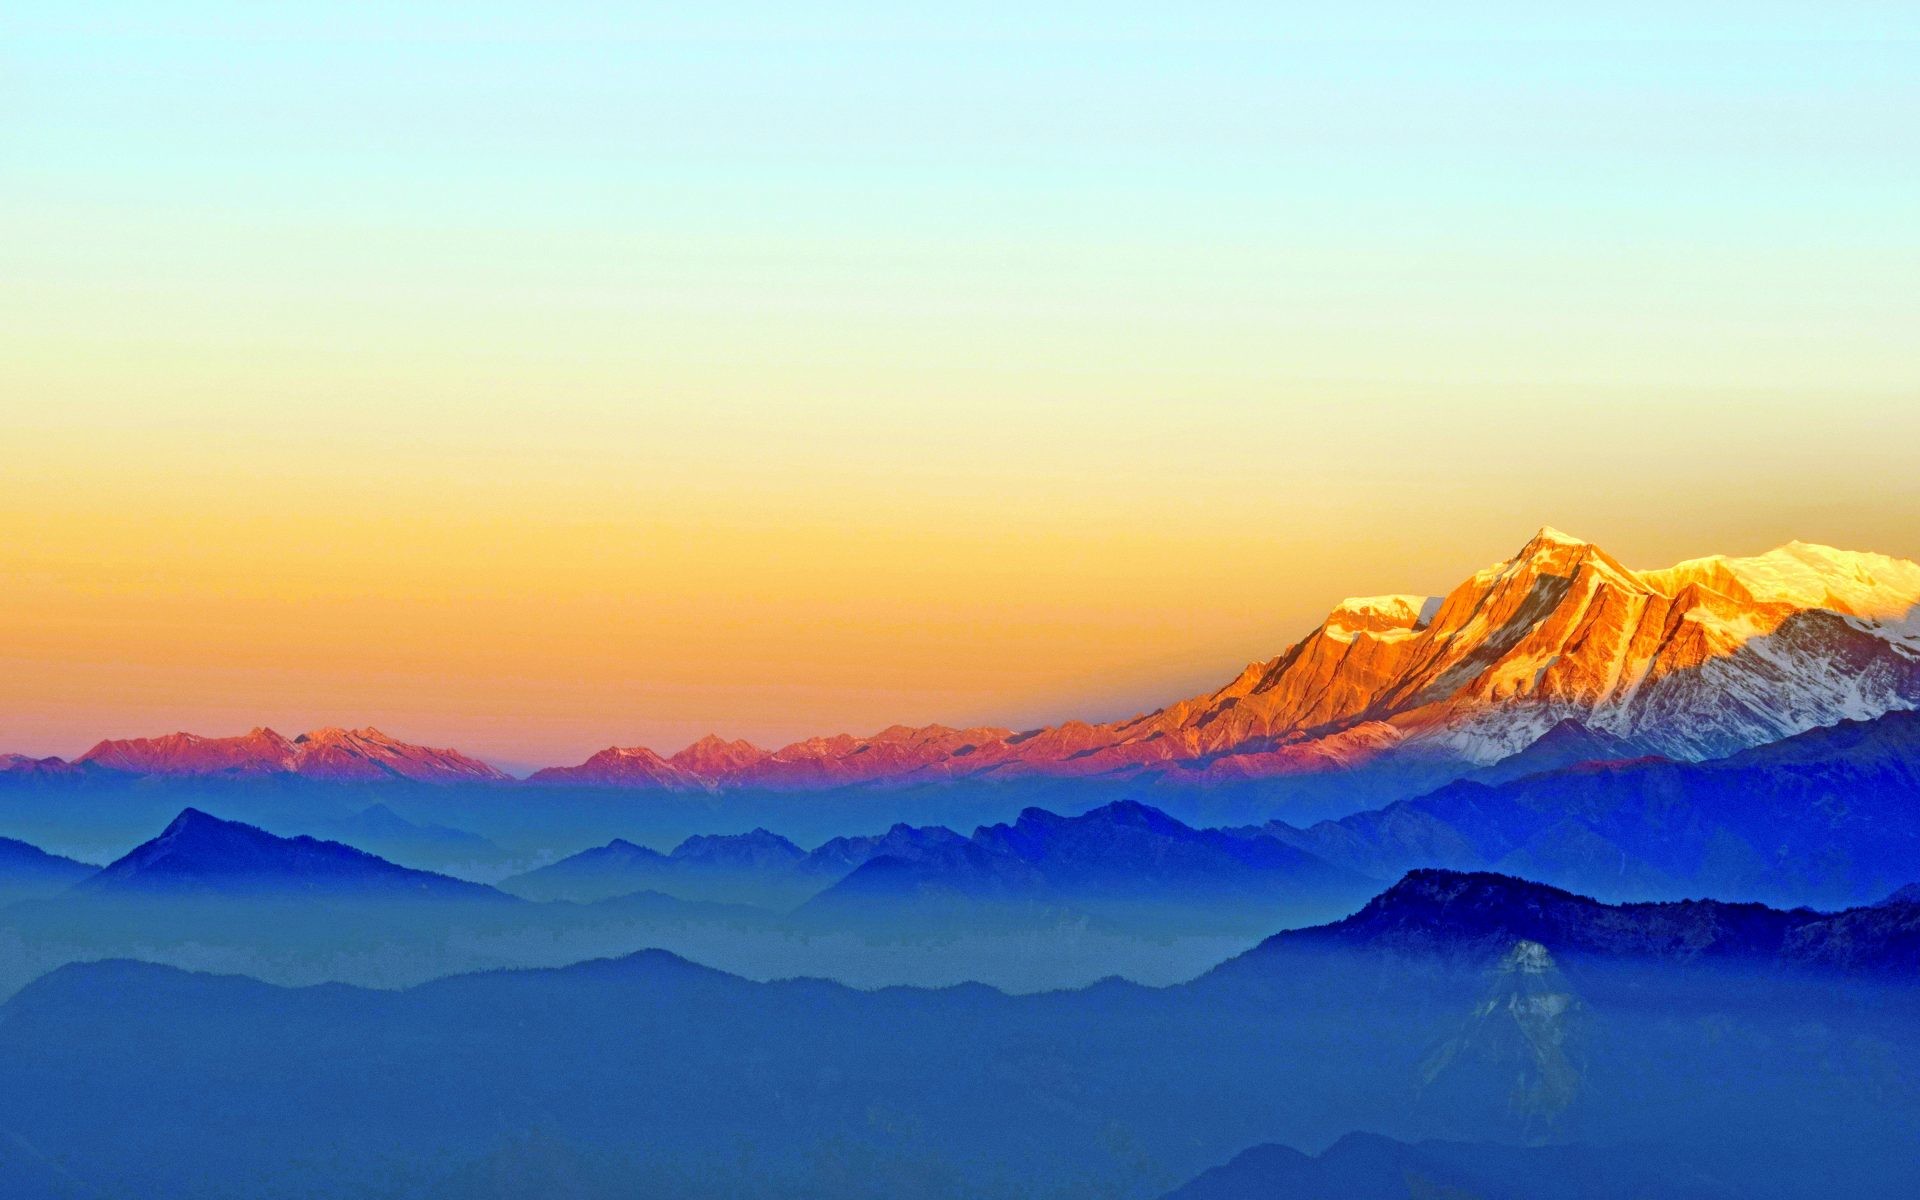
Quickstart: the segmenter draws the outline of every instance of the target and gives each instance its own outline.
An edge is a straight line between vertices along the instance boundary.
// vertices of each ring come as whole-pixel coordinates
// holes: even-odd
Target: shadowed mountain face
[[[813,980],[753,984],[656,951],[556,970],[467,975],[393,993],[333,987],[290,990],[120,961],[62,967],[0,1006],[0,1127],[110,1196],[220,1198],[304,1192],[467,1197],[561,1177],[572,1196],[1106,1197],[1151,1200],[1252,1145],[1325,1144],[1358,1127],[1407,1143],[1438,1138],[1520,1141],[1541,1133],[1590,1145],[1659,1141],[1673,1152],[1656,1162],[1741,1196],[1778,1200],[1814,1194],[1895,1200],[1916,1182],[1908,1150],[1920,1130],[1920,990],[1884,949],[1816,969],[1758,937],[1720,935],[1716,954],[1676,955],[1673,917],[1649,907],[1616,909],[1482,879],[1431,876],[1404,881],[1353,923],[1277,941],[1189,985],[1155,990],[1110,982],[1080,991],[1012,997],[978,986],[862,992]],[[1502,1157],[1359,1147],[1324,1156],[1333,1179],[1380,1179],[1383,1156],[1443,1189],[1532,1180],[1565,1146]],[[1793,933],[1819,917],[1757,913],[1738,925]],[[1526,928],[1559,940],[1502,942],[1492,931]],[[1677,923],[1723,931],[1728,919]]]
[[[1569,717],[1561,721],[1517,753],[1473,772],[1468,779],[1491,785],[1581,764],[1616,762],[1652,757],[1647,748],[1631,739],[1589,727]]]
[[[1490,868],[1608,895],[1708,894],[1830,906],[1865,903],[1912,879],[1920,845],[1920,712],[1892,712],[1870,721],[1844,722],[1703,764],[1653,761],[1580,765],[1491,786],[1463,780],[1425,796],[1301,830],[1277,823],[1266,827],[1270,834],[1349,868],[1387,878],[1414,867]]]
[[[255,827],[216,818],[194,809],[184,810],[159,837],[140,845],[79,885],[93,895],[128,892],[325,893],[345,897],[413,896],[441,900],[508,900],[493,889],[444,876],[398,866],[352,847],[307,837],[281,838]]]
[[[1484,960],[1518,944],[1552,946],[1556,954],[1592,955],[1611,959],[1689,961],[1712,959],[1779,966],[1830,967],[1920,977],[1920,905],[1897,900],[1832,914],[1706,900],[1610,905],[1549,886],[1502,875],[1428,869],[1412,872],[1351,917],[1320,927],[1277,934],[1247,956],[1252,959],[1276,949],[1336,945],[1427,955],[1461,955]]]

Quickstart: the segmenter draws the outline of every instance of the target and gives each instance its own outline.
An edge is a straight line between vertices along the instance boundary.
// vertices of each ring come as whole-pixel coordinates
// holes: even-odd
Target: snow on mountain
[[[654,788],[672,791],[698,790],[706,785],[706,781],[645,747],[608,747],[574,767],[550,767],[535,772],[527,778],[531,783],[638,788]]]
[[[1311,632],[1275,657],[1252,663],[1220,688],[1126,720],[1097,724],[1075,721],[1036,730],[895,725],[869,736],[811,737],[771,751],[710,735],[668,757],[645,747],[608,747],[577,766],[548,768],[532,776],[536,783],[691,791],[731,787],[802,789],[962,778],[1154,776],[1177,781],[1214,782],[1343,771],[1392,760],[1458,775],[1519,753],[1566,720],[1642,753],[1687,759],[1715,757],[1822,725],[1920,706],[1920,563],[1795,541],[1755,557],[1702,557],[1657,570],[1634,570],[1582,538],[1544,526],[1512,556],[1479,571],[1443,596],[1384,594],[1345,599]],[[77,762],[139,773],[246,776],[283,773],[347,780],[399,778],[445,781],[505,778],[497,770],[455,752],[408,745],[371,730],[321,729],[290,741],[267,728],[229,739],[182,734],[100,743]]]

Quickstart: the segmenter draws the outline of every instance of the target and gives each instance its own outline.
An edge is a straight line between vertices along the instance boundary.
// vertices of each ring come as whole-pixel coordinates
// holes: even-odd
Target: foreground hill
[[[1341,931],[1280,941],[1187,985],[1157,990],[1110,982],[1079,991],[1013,997],[978,986],[860,991],[809,979],[755,984],[656,951],[553,970],[482,973],[387,993],[336,986],[296,990],[127,962],[75,964],[49,974],[0,1007],[0,1131],[109,1196],[214,1198],[290,1194],[824,1197],[1160,1196],[1251,1145],[1328,1143],[1359,1127],[1398,1141],[1662,1143],[1672,1165],[1735,1195],[1775,1200],[1818,1194],[1895,1200],[1920,1182],[1909,1151],[1920,1130],[1920,985],[1881,951],[1830,964],[1784,958],[1771,940],[1690,956],[1641,949],[1673,945],[1671,914],[1532,894],[1517,882],[1468,905],[1470,920],[1435,899],[1487,890],[1487,880],[1407,880]],[[1802,916],[1753,913],[1765,929]],[[1434,1175],[1437,1184],[1466,1187],[1475,1176]],[[1539,928],[1519,923],[1536,908],[1551,915]],[[1557,945],[1491,933],[1546,933]]]

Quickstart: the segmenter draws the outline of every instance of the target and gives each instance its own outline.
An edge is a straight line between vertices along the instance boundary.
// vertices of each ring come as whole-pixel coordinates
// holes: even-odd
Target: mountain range
[[[1264,832],[1378,880],[1423,866],[1497,870],[1611,896],[1713,895],[1788,904],[1851,905],[1882,897],[1920,876],[1920,712],[1894,711],[1870,720],[1844,721],[1706,762],[1681,762],[1655,758],[1582,762],[1491,784],[1464,778],[1420,796],[1302,829],[1274,820]]]
[[[1843,961],[1781,952],[1809,918],[1781,911],[1675,916],[1656,906],[1613,907],[1513,880],[1433,873],[1388,890],[1354,922],[1275,940],[1189,983],[1156,989],[1111,980],[1078,990],[1012,996],[984,987],[854,989],[812,978],[753,983],[656,950],[547,970],[484,971],[398,990],[281,986],[126,961],[77,962],[49,972],[0,1006],[0,1147],[67,1168],[106,1195],[228,1197],[356,1191],[428,1197],[495,1195],[782,1197],[1160,1196],[1252,1145],[1326,1145],[1360,1127],[1417,1150],[1347,1145],[1318,1168],[1263,1153],[1264,1165],[1378,1185],[1408,1167],[1435,1186],[1408,1196],[1470,1196],[1507,1162],[1524,1177],[1582,1165],[1574,1145],[1667,1144],[1650,1179],[1689,1178],[1694,1196],[1911,1196],[1920,1060],[1913,967],[1876,923]],[[1603,1195],[1598,1179],[1633,1180],[1632,1162],[1619,1159],[1546,1194]],[[1786,929],[1782,940],[1713,934],[1714,953],[1686,951],[1688,932]],[[1510,1146],[1456,1155],[1424,1143],[1466,1136]],[[1393,1195],[1360,1189],[1255,1195]],[[1519,1185],[1489,1195],[1542,1195]]]
[[[1469,774],[1493,783],[1531,767],[1602,757],[1713,758],[1819,726],[1920,706],[1920,563],[1798,542],[1752,557],[1712,556],[1653,570],[1631,570],[1595,545],[1544,527],[1513,555],[1477,573],[1443,596],[1377,595],[1345,599],[1306,637],[1213,690],[1125,720],[1028,729],[891,726],[871,736],[812,737],[774,750],[710,735],[669,756],[644,747],[609,747],[577,765],[537,770],[528,784],[691,792],[1031,778],[1151,779],[1179,784],[1213,784],[1359,772],[1416,777],[1423,786]],[[248,777],[286,774],[336,781],[507,782],[504,773],[458,751],[410,745],[373,730],[326,729],[287,739],[267,728],[224,739],[180,734],[102,742],[72,762],[12,755],[0,758],[0,779],[42,779],[91,770],[156,775]]]
[[[1274,918],[1270,905],[1284,897],[1298,917],[1321,914],[1409,871],[1430,867],[1506,873],[1615,898],[1674,898],[1704,894],[1778,904],[1844,907],[1871,902],[1915,881],[1920,864],[1920,712],[1896,711],[1865,721],[1844,721],[1721,758],[1690,763],[1646,755],[1621,758],[1620,739],[1565,719],[1521,755],[1423,795],[1302,828],[1277,820],[1232,829],[1197,828],[1138,800],[1116,800],[1073,816],[1030,806],[1014,822],[980,826],[968,837],[944,827],[895,824],[885,835],[833,839],[809,853],[763,830],[754,834],[769,850],[714,871],[690,853],[696,838],[669,857],[620,839],[504,884],[523,895],[591,899],[649,887],[689,898],[736,898],[745,889],[821,912],[944,902],[1042,902],[1075,908],[1130,897],[1172,908],[1237,898],[1248,913]]]

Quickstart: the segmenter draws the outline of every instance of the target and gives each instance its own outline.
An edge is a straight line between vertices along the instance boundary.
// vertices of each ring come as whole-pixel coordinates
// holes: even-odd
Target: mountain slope
[[[49,853],[28,843],[8,838],[0,838],[0,907],[18,900],[36,898],[56,894],[94,873],[97,867]]]
[[[306,837],[282,838],[255,827],[214,817],[195,809],[184,810],[159,836],[139,846],[77,885],[94,897],[130,893],[287,895],[322,894],[339,897],[413,897],[433,899],[506,901],[507,897],[492,888],[396,865],[352,847]]]
[[[529,775],[527,783],[539,785],[593,786],[656,789],[671,791],[696,790],[706,785],[702,778],[674,764],[646,747],[607,747],[576,766],[544,768]]]

